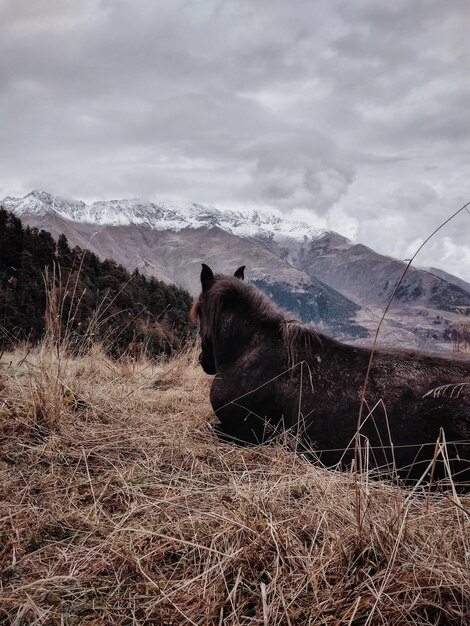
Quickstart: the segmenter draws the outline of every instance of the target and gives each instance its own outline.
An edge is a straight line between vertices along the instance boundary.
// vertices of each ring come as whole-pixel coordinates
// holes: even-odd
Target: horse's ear
[[[202,290],[205,291],[209,288],[212,283],[214,279],[214,275],[210,267],[202,262],[201,280]]]
[[[242,266],[238,268],[234,274],[234,276],[240,279],[240,280],[244,280],[244,271],[246,266]]]

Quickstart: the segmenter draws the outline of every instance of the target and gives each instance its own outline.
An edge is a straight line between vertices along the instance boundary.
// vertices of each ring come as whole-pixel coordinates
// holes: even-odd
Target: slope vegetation
[[[56,242],[48,231],[23,226],[20,220],[11,213],[0,208],[0,347],[8,347],[20,340],[38,341],[46,332],[51,332],[59,339],[66,333],[69,345],[86,346],[99,339],[111,348],[114,353],[122,353],[130,344],[153,355],[169,351],[180,344],[188,334],[188,313],[192,298],[182,289],[145,276],[134,270],[132,274],[112,259],[99,260],[96,255],[77,246],[71,249],[63,233]]]

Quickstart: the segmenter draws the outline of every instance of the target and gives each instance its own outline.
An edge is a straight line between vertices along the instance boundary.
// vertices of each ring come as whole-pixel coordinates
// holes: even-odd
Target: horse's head
[[[200,363],[205,373],[212,375],[217,374],[216,360],[214,352],[214,340],[213,333],[214,325],[213,312],[208,305],[212,287],[217,281],[220,276],[214,274],[209,266],[203,263],[200,277],[202,290],[200,295],[193,307],[192,315],[194,320],[198,321],[201,340],[201,352],[199,358]],[[234,276],[240,280],[244,280],[244,273],[245,265],[236,270]]]

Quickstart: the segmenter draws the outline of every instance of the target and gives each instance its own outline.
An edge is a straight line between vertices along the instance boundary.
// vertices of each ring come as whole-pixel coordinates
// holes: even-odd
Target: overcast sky
[[[23,195],[36,187],[63,196],[87,200],[132,197],[188,200],[236,208],[258,206],[296,213],[318,226],[331,228],[378,251],[407,259],[427,235],[470,197],[470,3],[466,0],[153,0],[0,0],[0,195]],[[417,265],[435,264],[470,281],[470,213],[464,212],[444,229],[419,255]]]

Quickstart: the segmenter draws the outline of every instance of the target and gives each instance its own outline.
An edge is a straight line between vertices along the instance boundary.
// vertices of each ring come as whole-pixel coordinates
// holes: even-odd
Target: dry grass
[[[0,619],[4,624],[119,625],[167,624],[260,624],[264,625],[325,624],[469,624],[470,566],[469,497],[415,494],[380,483],[359,484],[363,520],[360,533],[357,526],[354,478],[315,467],[280,444],[244,449],[219,442],[206,426],[213,418],[208,399],[210,381],[197,366],[194,351],[188,351],[165,363],[115,363],[100,353],[73,360],[45,347],[32,353],[4,354],[0,369]],[[64,387],[74,391],[73,402],[64,403]]]

